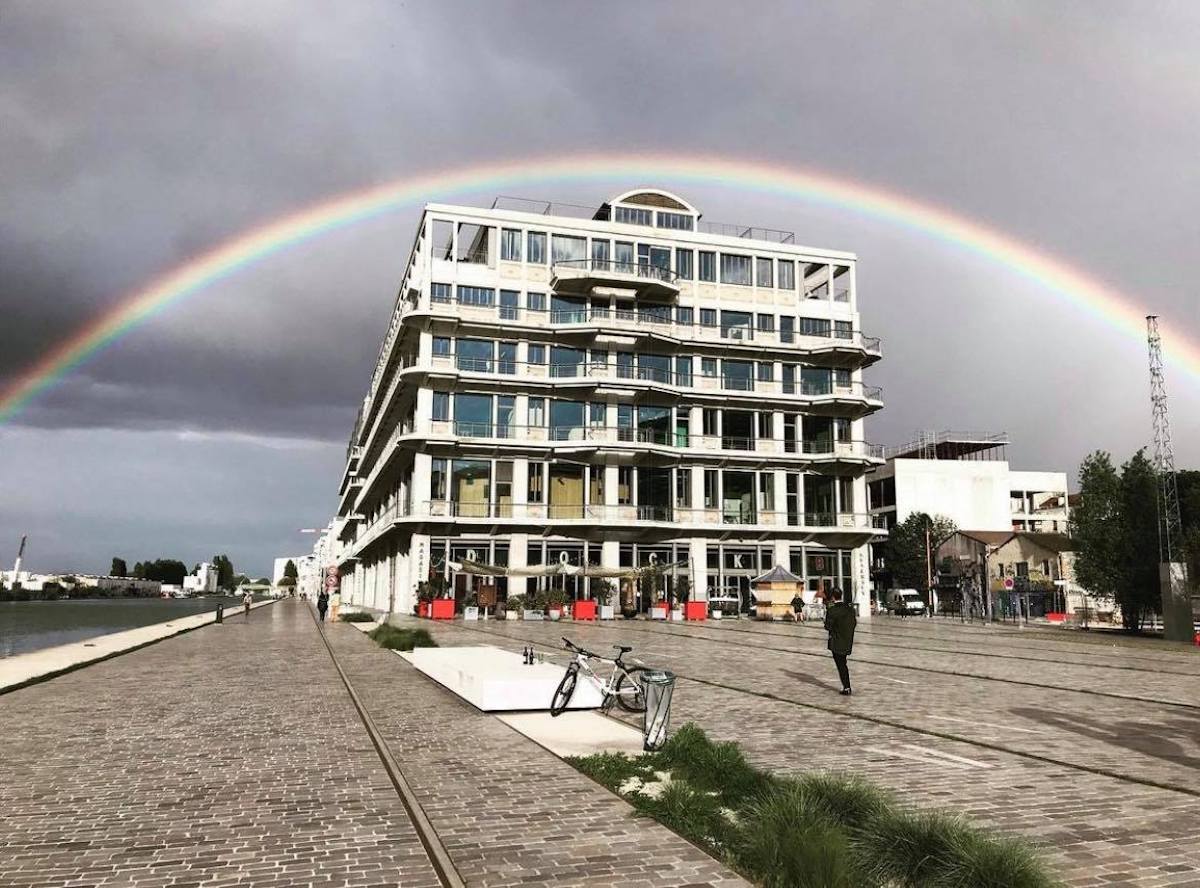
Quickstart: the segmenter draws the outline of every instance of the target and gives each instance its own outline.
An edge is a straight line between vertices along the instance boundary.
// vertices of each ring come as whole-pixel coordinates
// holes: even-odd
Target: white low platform
[[[556,718],[544,712],[516,713],[497,716],[502,721],[560,757],[585,756],[602,753],[622,753],[633,756],[643,754],[643,738],[640,730],[595,712],[571,712],[564,713]]]
[[[420,671],[483,711],[549,711],[553,695],[565,672],[564,666],[547,663],[525,665],[521,654],[490,646],[419,648],[401,655]],[[602,700],[599,691],[588,680],[580,678],[572,699],[569,709],[590,709],[600,707]]]

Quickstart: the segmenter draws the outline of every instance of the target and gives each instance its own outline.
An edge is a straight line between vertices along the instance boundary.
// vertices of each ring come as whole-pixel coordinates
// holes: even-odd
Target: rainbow
[[[1126,335],[1144,339],[1146,309],[1124,294],[1064,262],[981,223],[897,193],[815,171],[769,163],[719,157],[610,153],[559,156],[473,166],[409,177],[335,197],[243,233],[161,275],[53,348],[0,392],[0,424],[12,419],[19,411],[97,353],[177,303],[259,261],[328,233],[410,206],[467,192],[498,191],[535,184],[623,179],[631,187],[649,180],[731,187],[840,208],[911,229],[994,262],[1039,285]],[[1166,352],[1172,363],[1200,380],[1200,346],[1176,336]]]

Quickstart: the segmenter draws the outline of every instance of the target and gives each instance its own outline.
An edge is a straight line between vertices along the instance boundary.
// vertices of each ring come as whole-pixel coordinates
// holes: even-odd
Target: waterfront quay
[[[744,885],[736,875],[494,717],[478,712],[346,623],[318,627],[306,602],[284,601],[34,685],[0,695],[5,754],[0,761],[0,886],[467,885]],[[840,698],[819,626],[731,621],[701,623],[435,622],[404,617],[393,622],[427,627],[441,645],[491,644],[517,652],[530,643],[551,656],[565,635],[598,652],[617,642],[634,646],[636,657],[677,672],[673,724],[695,721],[716,738],[738,740],[756,765],[787,774],[816,769],[858,773],[893,790],[904,803],[959,811],[981,825],[1031,840],[1068,885],[1200,886],[1200,657],[1193,648],[1049,630],[973,626],[937,620],[876,618],[861,623],[852,661],[854,697]]]

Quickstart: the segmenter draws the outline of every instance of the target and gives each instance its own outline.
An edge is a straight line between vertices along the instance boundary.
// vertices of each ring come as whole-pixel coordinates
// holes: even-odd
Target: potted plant
[[[521,594],[507,596],[504,607],[504,616],[506,621],[513,621],[521,619],[521,611],[525,608],[526,604],[525,596]]]
[[[694,621],[703,621],[707,615],[707,601],[692,601],[690,578],[686,576],[678,578],[677,586],[679,599],[682,604],[685,620]]]
[[[556,621],[561,618],[567,601],[567,597],[564,591],[560,589],[551,589],[545,595],[546,607],[549,617],[552,621]]]
[[[604,620],[614,620],[614,608],[611,603],[614,587],[612,581],[606,578],[596,578],[591,581],[592,585],[592,595],[599,607],[599,619]]]
[[[416,596],[417,594],[416,616],[426,618],[430,617],[430,607],[433,596],[432,587],[429,581],[423,581],[417,584]]]
[[[653,566],[643,574],[643,581],[646,585],[647,597],[650,604],[650,619],[655,620],[666,620],[668,616],[668,608],[666,602],[660,600],[661,575],[656,566]]]
[[[479,617],[478,597],[477,592],[471,591],[467,596],[464,603],[463,619],[470,621],[477,621]]]
[[[523,620],[536,621],[540,621],[544,619],[545,596],[545,591],[539,590],[534,593],[525,597],[525,605],[522,614]]]
[[[624,619],[632,619],[636,617],[637,612],[635,604],[635,580],[628,578],[624,578],[621,583],[620,594],[621,611]]]

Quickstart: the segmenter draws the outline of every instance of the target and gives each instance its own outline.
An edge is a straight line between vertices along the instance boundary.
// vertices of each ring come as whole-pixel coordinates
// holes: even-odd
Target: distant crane
[[[1146,315],[1150,371],[1154,442],[1154,462],[1158,480],[1157,488],[1161,594],[1164,638],[1177,641],[1191,641],[1193,634],[1193,608],[1187,582],[1186,567],[1183,561],[1181,516],[1174,456],[1165,385],[1161,341],[1157,315]]]

